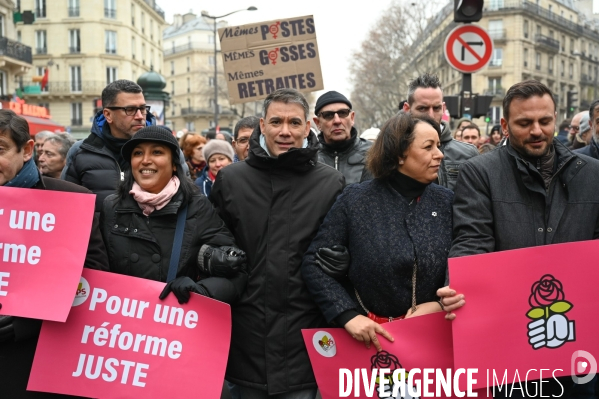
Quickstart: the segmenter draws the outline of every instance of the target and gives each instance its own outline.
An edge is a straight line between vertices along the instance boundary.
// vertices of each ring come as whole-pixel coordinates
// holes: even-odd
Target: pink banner
[[[66,323],[44,322],[38,344],[27,390],[58,393],[98,398],[180,398],[194,396],[209,399],[220,399],[228,355],[231,331],[230,307],[225,304],[193,293],[188,304],[180,305],[171,293],[163,302],[157,298],[164,287],[163,283],[116,274],[84,269],[79,289]]]
[[[0,301],[1,305],[0,314],[64,322],[67,317],[84,263],[93,219],[95,195],[53,191],[4,187],[0,187]]]
[[[472,380],[485,377],[472,370],[451,370],[453,363],[451,322],[444,319],[444,313],[437,313],[383,324],[384,328],[395,338],[393,343],[379,336],[384,351],[377,353],[373,346],[368,350],[363,343],[352,338],[344,329],[334,328],[302,330],[303,335],[320,392],[323,399],[330,399],[346,397],[356,398],[411,397],[421,396],[448,397],[474,396],[478,392],[455,392],[457,380],[473,386]],[[382,369],[388,369],[383,376],[379,375]],[[397,389],[397,395],[393,395],[393,389]],[[484,397],[484,393],[478,393],[478,397]],[[401,384],[404,390],[402,395]]]
[[[477,368],[487,374],[487,378],[478,380],[477,387],[509,384],[542,379],[546,381],[556,377],[577,374],[596,373],[597,367],[595,357],[599,355],[599,350],[596,290],[599,279],[599,271],[597,267],[598,241],[580,242],[545,246],[449,259],[449,267],[452,288],[465,295],[466,305],[456,312],[457,316],[452,325],[455,364],[456,368]]]

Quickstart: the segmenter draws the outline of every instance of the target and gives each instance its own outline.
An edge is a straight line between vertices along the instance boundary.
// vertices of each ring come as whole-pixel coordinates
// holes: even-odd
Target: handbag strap
[[[167,277],[167,283],[175,279],[177,273],[181,250],[182,245],[182,241],[185,223],[187,212],[187,203],[178,214],[176,227],[174,239]]]

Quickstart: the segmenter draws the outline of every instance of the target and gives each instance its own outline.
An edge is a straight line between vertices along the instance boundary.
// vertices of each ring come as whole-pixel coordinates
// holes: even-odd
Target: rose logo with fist
[[[528,324],[528,332],[529,342],[533,349],[539,349],[543,347],[552,348],[557,348],[570,341],[575,341],[575,323],[567,318],[564,314],[573,308],[573,304],[565,300],[565,294],[563,288],[563,284],[552,275],[548,274],[543,276],[540,280],[534,283],[531,288],[531,293],[528,301],[531,308],[525,315],[533,321]]]

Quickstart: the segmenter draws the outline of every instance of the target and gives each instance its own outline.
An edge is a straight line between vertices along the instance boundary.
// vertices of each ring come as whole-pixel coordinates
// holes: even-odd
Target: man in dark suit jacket
[[[89,190],[71,183],[52,178],[41,176],[35,164],[33,157],[34,142],[30,136],[27,121],[9,110],[0,110],[0,186],[74,192],[92,194]],[[0,398],[17,398],[21,399],[67,397],[63,395],[26,391],[26,388],[41,327],[41,320],[0,315]],[[108,270],[108,262],[105,248],[99,229],[98,219],[94,216],[84,267],[101,270]]]

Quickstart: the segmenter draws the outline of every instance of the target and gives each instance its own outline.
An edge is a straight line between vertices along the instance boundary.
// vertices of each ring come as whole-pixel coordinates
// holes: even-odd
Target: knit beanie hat
[[[323,107],[329,104],[338,103],[344,103],[348,105],[351,110],[352,106],[351,102],[342,94],[335,91],[329,91],[318,98],[315,108],[315,114],[317,115]]]
[[[177,164],[183,164],[180,155],[180,148],[177,140],[170,129],[165,126],[158,126],[154,125],[145,127],[136,132],[131,139],[124,144],[121,150],[121,154],[127,163],[131,163],[131,155],[135,146],[143,142],[157,142],[168,146],[172,152],[173,161]]]
[[[204,146],[203,151],[203,155],[206,161],[209,162],[210,157],[215,154],[220,154],[224,155],[233,161],[234,157],[234,151],[231,145],[227,141],[223,140],[216,139],[212,139]]]
[[[580,126],[579,130],[580,134],[584,133],[590,129],[590,117],[588,113],[585,113],[582,117],[580,121]]]

